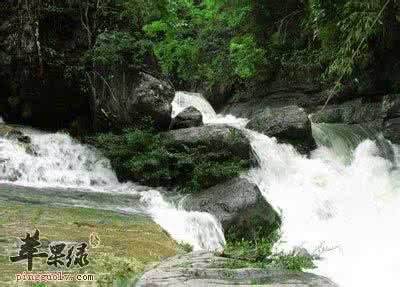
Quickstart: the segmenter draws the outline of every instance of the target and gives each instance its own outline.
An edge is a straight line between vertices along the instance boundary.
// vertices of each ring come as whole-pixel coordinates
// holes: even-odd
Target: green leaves
[[[381,1],[369,0],[365,1],[357,0],[326,1],[316,0],[310,1],[310,8],[311,20],[313,24],[315,37],[321,40],[321,58],[329,63],[324,75],[324,79],[329,81],[351,76],[356,66],[361,67],[365,65],[368,57],[368,40],[379,32],[379,24],[374,26],[378,17],[383,4]]]
[[[229,86],[244,79],[252,78],[257,70],[257,64],[263,62],[264,50],[258,45],[254,35],[250,32],[251,14],[253,7],[251,1],[203,1],[198,5],[194,5],[192,1],[184,0],[168,0],[166,14],[160,19],[146,25],[143,29],[155,44],[154,50],[157,57],[165,74],[179,83],[188,83],[192,86],[202,86],[209,90],[213,87],[222,85]]]
[[[256,72],[257,64],[261,62],[265,56],[265,52],[262,48],[258,48],[253,35],[246,35],[234,38],[230,41],[229,50],[231,60],[234,66],[234,71],[239,77],[244,79],[252,77]]]
[[[223,147],[221,147],[222,151],[214,153],[210,152],[208,147],[203,145],[186,147],[188,148],[172,146],[158,134],[150,130],[127,129],[121,134],[106,133],[97,135],[86,139],[87,142],[96,146],[109,158],[120,179],[126,180],[130,180],[151,186],[178,187],[179,191],[190,193],[197,192],[225,181],[236,176],[249,167],[249,162],[237,158],[231,154],[223,151]]]
[[[139,67],[144,64],[144,59],[145,55],[151,48],[151,43],[142,37],[139,33],[134,33],[118,31],[106,31],[99,35],[95,46],[92,53],[92,59],[95,64],[106,66],[118,65],[124,63],[125,60],[130,64]]]

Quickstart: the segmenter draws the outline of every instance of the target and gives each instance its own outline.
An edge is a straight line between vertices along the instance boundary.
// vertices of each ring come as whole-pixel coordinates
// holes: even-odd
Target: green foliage
[[[192,252],[193,250],[193,246],[192,246],[188,243],[183,242],[179,242],[177,245],[178,253],[179,251],[183,253],[183,254]]]
[[[102,33],[98,36],[97,41],[92,53],[93,62],[98,65],[107,66],[111,66],[120,65],[127,62],[137,68],[141,67],[145,61],[145,56],[151,47],[151,43],[139,35],[141,33],[133,33],[118,31],[107,31]]]
[[[240,174],[243,170],[249,166],[248,162],[239,159],[227,152],[222,151],[216,152],[209,152],[207,145],[201,145],[193,147],[185,147],[172,145],[158,134],[150,130],[126,130],[120,135],[109,133],[96,135],[85,140],[101,149],[106,157],[110,159],[112,164],[118,175],[121,179],[134,181],[151,186],[156,186],[177,187],[180,191],[189,193],[198,191],[210,187],[234,177]]]
[[[213,186],[217,183],[222,182],[229,178],[232,178],[239,175],[246,163],[242,163],[236,159],[232,160],[228,160],[221,163],[213,161],[198,162],[195,166],[193,172],[192,185],[190,186],[190,190],[204,188],[208,188]],[[201,185],[198,187],[199,183]]]
[[[263,63],[264,51],[258,44],[249,26],[251,12],[253,7],[251,1],[202,1],[199,5],[187,0],[167,0],[166,13],[160,19],[145,26],[144,31],[151,37],[155,44],[154,50],[161,64],[164,73],[172,78],[178,83],[188,83],[192,85],[205,86],[210,90],[213,86],[224,85],[232,85],[236,82],[253,77],[256,73],[258,64]]]
[[[143,271],[144,267],[143,263],[138,260],[134,258],[121,258],[120,256],[108,255],[107,256],[101,255],[103,256],[98,256],[95,260],[96,267],[101,270],[106,270],[106,272],[97,272],[96,282],[101,286],[106,286],[113,282],[118,286],[130,286],[140,275]]]
[[[367,64],[369,49],[369,40],[380,32],[380,28],[381,24],[374,25],[380,16],[379,13],[384,4],[384,1],[366,0],[349,0],[333,1],[311,0],[309,3],[309,23],[314,31],[314,41],[318,39],[321,43],[321,61],[328,63],[328,67],[325,72],[324,76],[325,80],[336,80],[343,76],[348,77],[352,75],[355,67],[361,68]]]
[[[275,266],[289,270],[296,271],[302,271],[315,268],[314,261],[320,259],[319,255],[315,254],[310,254],[303,250],[294,250],[288,253],[281,252],[276,254],[273,250],[274,245],[279,243],[280,236],[279,231],[276,231],[268,234],[259,234],[252,240],[239,239],[235,236],[228,236],[226,245],[224,251],[224,256],[233,259],[227,262],[223,267],[228,268],[238,268],[253,267],[264,268],[268,266]]]
[[[257,46],[253,35],[245,35],[240,37],[236,37],[231,40],[229,48],[230,56],[231,60],[234,65],[234,71],[239,77],[244,79],[252,77],[257,71],[257,64],[261,62],[265,56],[265,51]]]
[[[64,71],[64,78],[65,80],[68,84],[70,86],[78,85],[82,93],[82,94],[87,95],[90,93],[90,84],[89,77],[86,70],[85,66],[81,65],[77,66],[65,66]]]
[[[273,265],[286,269],[294,271],[303,271],[308,269],[312,269],[316,268],[315,263],[314,265],[315,260],[319,260],[320,259],[319,255],[312,255],[303,250],[293,250],[288,253],[282,253],[274,254],[271,259]]]

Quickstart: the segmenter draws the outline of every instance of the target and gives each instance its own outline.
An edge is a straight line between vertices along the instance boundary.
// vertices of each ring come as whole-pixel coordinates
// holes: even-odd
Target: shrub
[[[109,133],[96,135],[85,139],[86,142],[94,145],[100,149],[105,156],[109,158],[114,169],[121,180],[129,180],[152,186],[164,186],[170,188],[177,187],[179,191],[188,193],[195,192],[205,189],[239,175],[245,169],[249,167],[249,163],[234,156],[228,152],[209,152],[207,146],[199,146],[183,148],[174,146],[163,140],[160,135],[151,130],[145,130],[132,129],[125,130],[120,134]]]
[[[253,267],[264,268],[267,266],[275,266],[293,271],[302,271],[315,268],[314,261],[320,259],[319,255],[315,254],[310,254],[303,250],[296,249],[288,253],[280,252],[275,254],[273,250],[274,245],[278,243],[280,238],[279,230],[268,233],[260,233],[252,240],[239,239],[235,235],[227,236],[227,241],[223,255],[231,259],[224,268],[236,268]]]

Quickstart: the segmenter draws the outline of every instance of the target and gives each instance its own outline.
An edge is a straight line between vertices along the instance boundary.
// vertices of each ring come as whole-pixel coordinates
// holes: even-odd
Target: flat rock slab
[[[225,267],[231,259],[220,257],[208,252],[195,252],[190,254],[176,256],[165,260],[155,266],[150,267],[144,274],[138,282],[136,286],[192,286],[196,287],[209,286],[257,286],[280,287],[337,287],[337,285],[328,279],[310,273],[294,272],[272,268],[258,269],[260,268],[249,268],[233,269]]]

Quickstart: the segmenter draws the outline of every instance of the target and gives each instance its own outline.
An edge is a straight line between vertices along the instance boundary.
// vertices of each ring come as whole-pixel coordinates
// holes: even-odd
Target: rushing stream
[[[208,249],[219,249],[224,242],[224,236],[220,225],[214,217],[206,213],[184,211],[177,208],[163,197],[161,191],[135,185],[134,183],[119,183],[116,174],[111,168],[110,162],[93,148],[80,144],[64,133],[44,133],[36,130],[23,128],[23,132],[31,137],[32,143],[28,149],[24,145],[12,140],[0,138],[0,179],[3,184],[10,184],[31,187],[34,191],[53,194],[57,191],[68,194],[69,201],[64,197],[53,196],[51,204],[57,204],[98,208],[135,213],[144,213],[149,215],[170,234],[176,240],[190,243],[195,250]],[[110,200],[108,204],[100,204],[94,195],[85,196],[93,200],[86,200],[82,197],[76,198],[72,196],[74,192],[85,193],[105,193],[110,194],[114,197],[122,197],[124,201]],[[21,188],[13,191],[21,191]]]
[[[311,252],[322,251],[323,260],[317,262],[318,267],[314,272],[329,277],[340,285],[345,287],[398,286],[397,272],[400,268],[400,235],[396,224],[400,217],[400,173],[397,167],[400,159],[398,148],[378,138],[374,141],[356,131],[348,132],[348,127],[331,125],[314,125],[313,129],[318,146],[310,158],[298,154],[293,147],[277,143],[275,139],[243,128],[249,120],[217,115],[207,101],[198,94],[178,92],[173,103],[173,117],[191,104],[201,111],[206,124],[228,124],[243,129],[251,141],[253,149],[259,161],[260,167],[250,171],[250,177],[258,185],[267,201],[282,213],[283,220],[282,233],[283,237],[278,249],[287,250],[301,246]],[[106,193],[121,200],[109,200],[114,204],[109,208],[128,212],[142,212],[148,214],[177,240],[191,243],[195,249],[219,249],[224,241],[221,227],[214,217],[205,213],[183,211],[164,198],[162,191],[139,186],[132,183],[119,183],[107,160],[92,148],[79,144],[66,134],[60,133],[50,134],[28,129],[23,130],[32,138],[32,147],[28,149],[12,140],[0,139],[0,180],[4,183],[45,190],[52,187],[66,195],[53,198],[63,204],[70,197],[70,204],[90,207],[88,203],[67,194],[78,192],[84,192],[89,194]]]
[[[282,242],[277,248],[281,250],[288,251],[296,247],[306,248],[309,252],[319,252],[324,260],[317,262],[318,268],[313,272],[329,277],[343,287],[398,286],[398,270],[400,270],[400,234],[397,230],[397,222],[400,218],[400,172],[397,167],[400,160],[398,147],[390,144],[372,131],[360,126],[351,127],[343,125],[322,125],[313,125],[313,130],[318,146],[310,158],[298,154],[292,146],[280,144],[274,139],[250,130],[245,130],[250,139],[254,151],[261,167],[250,171],[251,177],[261,190],[266,200],[282,213],[283,218],[282,235]],[[206,123],[224,122],[242,128],[248,121],[230,116],[221,120],[221,116],[209,112],[205,114]],[[195,106],[201,111],[210,105],[196,94]],[[187,98],[191,94],[185,94],[183,102],[190,102]]]

